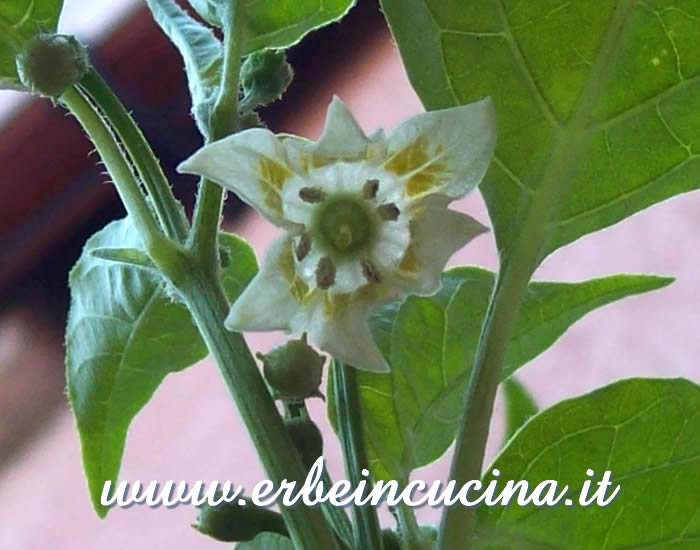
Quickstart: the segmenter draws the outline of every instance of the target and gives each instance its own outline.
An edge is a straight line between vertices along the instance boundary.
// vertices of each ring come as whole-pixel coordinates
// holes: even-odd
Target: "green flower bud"
[[[266,105],[280,98],[291,82],[293,77],[293,70],[287,62],[284,51],[266,50],[262,50],[250,54],[242,65],[240,73],[240,80],[245,94],[242,105],[249,110],[259,105]]]
[[[319,391],[325,359],[306,343],[306,334],[299,340],[291,340],[275,348],[265,355],[258,354],[258,358],[263,362],[263,372],[268,383],[283,399],[300,401],[309,397],[320,395]]]
[[[387,528],[382,530],[382,538],[384,550],[401,550],[400,540],[397,534],[392,530]]]
[[[198,523],[192,526],[201,533],[223,542],[236,542],[253,540],[260,532],[272,532],[287,536],[289,534],[282,516],[278,513],[268,509],[256,506],[249,502],[245,506],[235,502],[223,502],[215,507],[206,505],[202,508],[197,519]]]
[[[72,36],[52,34],[39,34],[27,43],[24,49],[16,58],[17,71],[23,85],[33,92],[46,96],[57,98],[70,87],[79,82],[88,68],[88,59],[86,49]]]
[[[294,444],[301,457],[302,462],[307,469],[310,469],[316,461],[323,453],[323,439],[320,431],[314,422],[307,417],[297,417],[285,420],[285,425]]]

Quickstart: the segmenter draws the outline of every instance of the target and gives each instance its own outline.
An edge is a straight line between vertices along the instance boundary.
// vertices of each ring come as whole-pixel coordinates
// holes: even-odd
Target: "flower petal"
[[[293,327],[293,333],[307,331],[312,342],[320,348],[339,360],[362,370],[374,372],[389,372],[389,366],[381,354],[375,343],[369,328],[368,319],[373,304],[355,300],[350,296],[351,303],[342,308],[341,312],[328,316],[327,305],[320,300],[314,309],[312,315],[302,327]]]
[[[446,263],[455,252],[479,235],[489,230],[476,220],[467,215],[446,208],[450,198],[442,196],[426,197],[418,206],[411,224],[411,244],[401,264],[402,274],[406,276],[410,292],[423,295],[431,295],[440,289],[442,272]]]
[[[290,239],[285,236],[276,240],[268,251],[259,272],[232,306],[225,322],[225,326],[228,330],[237,331],[248,331],[289,330],[291,319],[298,313],[300,306],[299,301],[295,294],[294,280],[290,285],[289,263],[292,252],[292,244]]]
[[[296,175],[288,165],[285,154],[285,149],[273,133],[265,129],[256,128],[244,131],[205,146],[178,166],[178,172],[196,174],[210,179],[232,191],[276,225],[290,228],[295,226],[286,220],[283,214],[282,192],[287,182]]]
[[[406,252],[411,242],[411,232],[408,224],[401,220],[396,221],[387,221],[382,223],[379,228],[376,242],[372,251],[372,256],[370,259],[381,269],[388,269],[393,270],[399,265]]]
[[[403,178],[406,203],[431,194],[440,193],[455,199],[465,195],[480,183],[491,161],[496,141],[496,121],[494,109],[490,97],[478,102],[443,110],[429,112],[413,117],[395,129],[388,139],[388,158],[384,165],[386,171]]]
[[[371,142],[367,137],[346,105],[335,95],[329,106],[323,132],[315,148],[315,154],[321,157],[332,159],[357,160],[366,156],[367,148]]]

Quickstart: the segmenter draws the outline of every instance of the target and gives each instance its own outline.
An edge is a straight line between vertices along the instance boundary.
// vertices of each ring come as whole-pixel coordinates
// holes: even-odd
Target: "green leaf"
[[[63,0],[3,0],[0,4],[0,89],[5,88],[22,89],[17,72],[15,61],[16,54],[23,45],[40,32],[55,32],[63,4]]]
[[[509,443],[491,467],[500,470],[500,480],[526,480],[531,488],[545,480],[556,480],[561,486],[568,485],[574,506],[541,507],[512,505],[479,508],[479,528],[487,531],[495,527],[512,535],[552,549],[580,550],[598,548],[609,550],[638,548],[659,549],[696,549],[700,540],[700,500],[697,493],[700,481],[700,387],[685,379],[631,379],[616,383],[584,396],[562,402],[533,418]],[[612,471],[613,488],[619,484],[621,489],[616,499],[606,507],[594,506],[584,508],[577,503],[584,480],[595,479],[589,497],[606,470]],[[587,468],[594,471],[593,479],[586,475]]]
[[[223,59],[223,50],[221,42],[214,36],[213,32],[192,18],[173,0],[145,0],[156,22],[177,48],[183,59],[192,102],[192,110],[196,121],[203,134],[207,135],[209,115],[218,96]]]
[[[409,297],[401,306],[394,304],[377,312],[370,321],[375,339],[393,370],[389,375],[358,372],[366,435],[374,472],[378,478],[405,480],[412,470],[438,459],[451,445],[461,415],[475,350],[494,279],[493,273],[477,268],[457,268],[443,274],[443,288],[432,297]],[[590,311],[625,297],[661,288],[669,284],[672,279],[649,276],[620,275],[578,283],[535,282],[530,284],[516,329],[506,357],[503,379],[547,349],[574,323]],[[329,415],[334,418],[333,404],[329,402]]]
[[[613,224],[645,208],[679,194],[697,189],[700,184],[700,30],[700,3],[693,0],[583,0],[563,1],[475,0],[464,3],[435,0],[381,0],[414,88],[428,109],[436,109],[474,101],[490,94],[494,100],[499,120],[499,139],[495,159],[481,187],[493,222],[499,249],[508,251],[520,231],[522,219],[532,204],[551,199],[539,192],[546,175],[565,166],[563,181],[570,183],[567,196],[556,197],[545,215],[552,215],[553,237],[543,256],[583,236]],[[416,29],[420,29],[420,40],[415,39]]]
[[[538,412],[538,407],[534,399],[530,394],[525,386],[516,379],[512,377],[504,381],[503,385],[506,415],[506,431],[505,440],[506,442],[524,425],[527,420]]]
[[[94,250],[126,247],[142,250],[142,244],[135,229],[127,218],[110,224],[88,240],[82,255],[70,275],[71,303],[66,336],[68,390],[81,441],[84,466],[94,507],[102,517],[108,512],[99,502],[105,480],[115,481],[119,471],[129,425],[135,416],[150,399],[167,374],[179,371],[205,358],[207,350],[187,310],[170,297],[159,274],[151,270],[103,260],[92,255]],[[242,291],[257,270],[254,254],[247,244],[233,236],[222,234],[220,241],[231,260],[222,278],[228,297],[232,300]]]
[[[296,44],[308,33],[312,31],[342,18],[354,4],[354,0],[246,0],[244,4],[246,17],[246,43],[242,53],[246,55],[264,48],[285,48]],[[214,25],[221,27],[221,5],[232,0],[190,0],[190,3],[203,19]]]
[[[227,0],[189,0],[189,3],[201,18],[211,25],[221,27],[222,25],[222,19],[220,10],[226,1]]]
[[[273,533],[260,533],[253,541],[236,544],[236,550],[294,550],[295,547],[289,538]]]

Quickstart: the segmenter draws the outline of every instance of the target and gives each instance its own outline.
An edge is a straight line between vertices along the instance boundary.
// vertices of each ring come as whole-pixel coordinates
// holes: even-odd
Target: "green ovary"
[[[369,243],[372,233],[373,221],[364,205],[356,199],[343,197],[329,200],[322,205],[319,215],[317,228],[323,239],[332,250],[338,254],[351,254],[363,248]]]

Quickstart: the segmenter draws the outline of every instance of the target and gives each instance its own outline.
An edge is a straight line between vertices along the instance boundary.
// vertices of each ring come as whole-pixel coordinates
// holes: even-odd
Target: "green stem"
[[[326,518],[333,528],[333,529],[340,540],[344,548],[348,550],[352,548],[353,544],[353,527],[344,509],[333,505],[325,501],[322,505],[322,509]],[[333,486],[333,481],[325,467],[321,479],[326,490]]]
[[[347,515],[343,509],[333,505],[329,502],[324,502],[321,506],[323,513],[338,537],[344,549],[350,550],[352,547],[352,525]],[[306,403],[302,401],[301,403],[291,402],[285,402],[284,404],[287,415],[291,418],[309,418],[309,412],[306,407]],[[324,468],[321,477],[321,482],[325,488],[333,486],[333,481],[328,473],[328,468]]]
[[[355,368],[334,360],[333,366],[334,396],[337,409],[338,427],[338,433],[346,464],[346,472],[352,485],[356,486],[365,479],[360,474],[363,468],[369,470],[369,462],[367,458],[364,442],[360,403],[358,392]],[[356,529],[355,538],[355,549],[360,550],[383,550],[382,536],[378,518],[376,508],[368,505],[363,507],[353,506],[353,514]]]
[[[306,473],[262,377],[242,335],[225,330],[223,322],[229,307],[220,285],[212,283],[211,278],[202,268],[192,264],[186,279],[178,285],[178,289],[193,317],[208,347],[231,394],[270,480],[278,486],[283,480],[296,481],[299,486],[305,481]],[[339,550],[334,534],[327,523],[320,508],[312,508],[301,505],[294,507],[280,507],[296,548],[306,550]]]
[[[61,102],[67,107],[80,123],[91,139],[110,175],[130,217],[143,239],[145,248],[149,255],[161,253],[165,253],[170,242],[161,232],[142,193],[141,189],[123,155],[107,124],[95,110],[92,104],[75,87],[66,91],[61,97]]]
[[[622,39],[627,21],[636,4],[636,0],[620,0],[585,87],[567,124],[556,131],[551,155],[543,177],[533,197],[511,254],[504,257],[487,312],[475,358],[465,410],[457,439],[449,477],[460,487],[472,480],[481,478],[485,450],[497,387],[501,380],[504,360],[530,279],[543,257],[553,229],[552,223],[567,186],[572,179],[589,138],[585,132],[590,115],[615,67],[617,46]],[[468,550],[472,547],[477,511],[474,507],[457,506],[444,509],[438,548],[442,550]]]
[[[352,526],[344,510],[340,507],[334,506],[328,502],[324,502],[321,506],[326,518],[339,538],[344,549],[350,550],[353,545],[353,535]],[[291,417],[309,417],[305,403],[301,403],[285,403],[287,414]],[[328,472],[328,468],[324,468],[320,481],[326,489],[332,486],[333,482]]]
[[[413,509],[401,502],[395,509],[396,517],[398,521],[400,536],[402,550],[428,550],[433,547],[431,541],[426,541],[422,535],[414,513]]]
[[[182,243],[187,237],[189,226],[181,205],[174,196],[168,181],[163,172],[160,165],[148,143],[138,126],[108,85],[94,68],[90,68],[81,80],[80,84],[103,113],[116,132],[135,166],[152,201],[153,207],[167,236]]]
[[[110,174],[130,216],[143,239],[147,252],[182,296],[211,352],[244,420],[270,479],[278,485],[285,479],[303,483],[306,474],[253,358],[242,336],[225,330],[224,319],[228,309],[228,303],[218,282],[194,264],[188,252],[162,234],[130,167],[109,128],[90,102],[74,87],[60,98],[87,131]],[[294,508],[283,508],[282,511],[296,546],[305,550],[339,550],[335,538],[320,509],[299,506]]]
[[[223,3],[225,12],[223,17],[227,22],[224,26],[224,61],[219,94],[210,117],[208,142],[224,138],[238,130],[239,122],[238,102],[239,88],[239,78],[243,29],[243,9],[238,0]],[[215,270],[218,265],[218,236],[224,192],[222,187],[205,178],[201,180],[195,209],[192,235],[190,241],[190,248],[201,263],[211,270]]]

